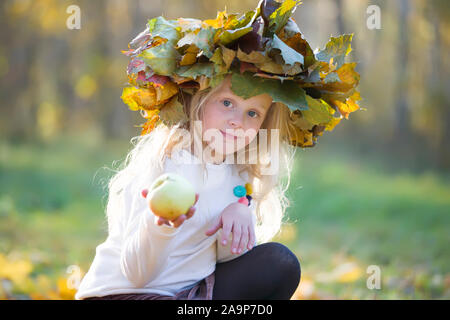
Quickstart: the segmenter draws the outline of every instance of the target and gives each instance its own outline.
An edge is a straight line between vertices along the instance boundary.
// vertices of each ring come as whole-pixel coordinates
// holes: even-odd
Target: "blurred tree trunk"
[[[111,36],[113,35],[110,24],[108,22],[108,10],[107,6],[112,4],[107,1],[96,1],[96,12],[97,20],[100,21],[98,39],[98,53],[101,58],[104,68],[96,75],[99,86],[98,98],[99,118],[104,132],[108,138],[117,138],[119,135],[120,128],[115,120],[117,104],[117,97],[112,94],[114,92],[114,79],[108,79],[108,71],[106,70],[113,59],[111,59],[111,41],[116,41],[118,40]]]
[[[345,26],[343,9],[343,5],[342,0],[336,0],[337,13],[336,18],[336,22],[338,31],[338,35],[344,34],[345,30]]]
[[[450,94],[448,90],[450,85],[449,80],[444,73],[444,62],[442,58],[442,53],[449,51],[442,46],[442,40],[441,19],[446,18],[439,14],[446,8],[442,8],[442,2],[436,3],[430,8],[428,18],[433,28],[433,42],[430,47],[432,60],[431,67],[432,71],[428,73],[427,88],[428,101],[433,111],[438,113],[441,122],[439,126],[441,129],[436,140],[433,144],[435,157],[434,162],[438,169],[450,169],[450,150],[448,146],[450,139],[450,110],[449,106],[450,102]]]
[[[400,0],[397,2],[398,8],[398,26],[399,26],[397,54],[398,54],[397,68],[397,95],[394,118],[394,142],[396,150],[406,151],[408,146],[408,142],[412,140],[412,135],[410,123],[410,114],[408,98],[408,78],[409,56],[409,40],[408,17],[410,10],[410,5],[412,5],[409,0]]]
[[[0,32],[2,43],[8,45],[1,48],[0,54],[5,56],[7,63],[7,70],[5,75],[1,77],[1,82],[0,93],[2,101],[0,108],[2,120],[1,122],[2,130],[8,138],[14,141],[22,140],[34,137],[34,130],[36,122],[36,118],[35,114],[36,106],[31,104],[35,101],[36,89],[32,84],[32,73],[36,49],[38,38],[27,29],[26,24],[23,25],[15,23],[7,14],[6,9],[7,5],[6,1],[0,1]]]

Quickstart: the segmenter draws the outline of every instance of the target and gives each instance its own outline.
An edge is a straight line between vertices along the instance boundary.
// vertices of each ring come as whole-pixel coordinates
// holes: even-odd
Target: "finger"
[[[256,237],[255,235],[253,226],[250,226],[248,227],[249,231],[249,237],[248,248],[249,250],[252,249],[252,248],[255,243]]]
[[[223,229],[221,241],[222,245],[226,245],[231,233],[232,225],[231,223],[223,223],[223,225],[222,229]]]
[[[155,215],[156,220],[156,224],[159,226],[163,224],[164,223],[166,222],[164,220],[166,219],[156,216]]]
[[[239,242],[240,244],[240,241],[242,233],[241,226],[235,224],[233,228],[233,238],[231,248],[231,252],[233,253],[237,253]]]
[[[196,208],[194,207],[197,202],[199,198],[199,194],[197,193],[196,192],[195,200],[194,204],[190,207],[187,213],[185,214],[188,220],[194,213]]]
[[[210,236],[216,233],[222,226],[222,220],[220,215],[214,222],[213,225],[204,233],[208,236]]]
[[[241,239],[238,247],[238,251],[237,253],[239,254],[243,252],[245,248],[248,243],[249,240],[248,227],[244,226],[242,226],[242,230]]]
[[[195,207],[191,207],[186,214],[186,218],[188,219],[192,217],[196,209]]]
[[[199,198],[199,193],[196,193],[194,205],[193,203],[193,207],[197,202]]]
[[[144,189],[141,191],[141,195],[145,198],[146,198],[148,193],[148,189]]]
[[[170,226],[170,224],[168,220],[164,218],[160,217],[157,218],[157,223],[159,226],[163,224],[165,224]]]
[[[172,221],[175,228],[177,228],[186,220],[186,216],[184,215],[180,215],[178,218]]]

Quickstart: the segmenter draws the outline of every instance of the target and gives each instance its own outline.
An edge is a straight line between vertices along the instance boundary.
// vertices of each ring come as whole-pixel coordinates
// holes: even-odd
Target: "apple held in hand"
[[[190,210],[188,209],[195,204],[196,194],[192,184],[182,176],[172,173],[166,173],[158,177],[151,186],[146,197],[149,203],[149,206],[152,212],[156,215],[169,220],[173,220]]]

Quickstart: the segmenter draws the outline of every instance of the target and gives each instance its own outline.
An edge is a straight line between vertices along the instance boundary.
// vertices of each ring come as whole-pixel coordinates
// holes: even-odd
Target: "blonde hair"
[[[186,123],[178,123],[169,127],[161,123],[146,135],[133,137],[130,141],[134,146],[127,155],[122,165],[108,182],[109,193],[106,211],[109,232],[112,231],[117,219],[118,200],[125,187],[129,186],[136,194],[163,172],[165,157],[170,157],[172,150],[183,139],[185,143],[183,147],[199,150],[192,147],[196,144],[204,144],[201,134],[193,122],[202,120],[201,114],[206,101],[220,88],[219,84],[214,88],[209,88],[188,94],[182,91],[178,93],[179,100],[182,101],[185,113],[190,117]],[[234,164],[240,176],[244,172],[248,172],[248,177],[253,186],[253,192],[252,197],[256,204],[257,223],[255,233],[258,243],[263,243],[271,240],[281,229],[286,210],[290,205],[290,200],[284,195],[290,184],[290,179],[296,148],[287,143],[291,137],[293,126],[289,110],[284,104],[273,102],[268,111],[260,129],[267,129],[267,144],[277,143],[280,147],[277,151],[279,159],[279,165],[276,174],[263,175],[265,165],[258,161],[247,161],[243,164]],[[261,158],[272,159],[271,148],[265,148],[268,150],[259,149]],[[243,151],[248,159],[252,154],[249,149],[255,144],[249,143]],[[187,142],[183,135],[184,131],[179,129],[189,130],[191,136]],[[208,175],[205,161],[200,161],[204,172]],[[279,135],[271,135],[271,129],[279,129]],[[259,143],[259,131],[255,138]],[[283,183],[283,178],[288,178]],[[261,154],[264,150],[267,154]]]

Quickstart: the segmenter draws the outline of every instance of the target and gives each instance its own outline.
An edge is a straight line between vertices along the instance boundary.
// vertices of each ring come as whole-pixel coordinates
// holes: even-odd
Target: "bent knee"
[[[276,242],[270,242],[259,245],[266,251],[267,256],[271,261],[269,262],[280,275],[290,281],[298,283],[300,282],[301,272],[301,267],[300,262],[296,255],[286,246],[280,243]]]

